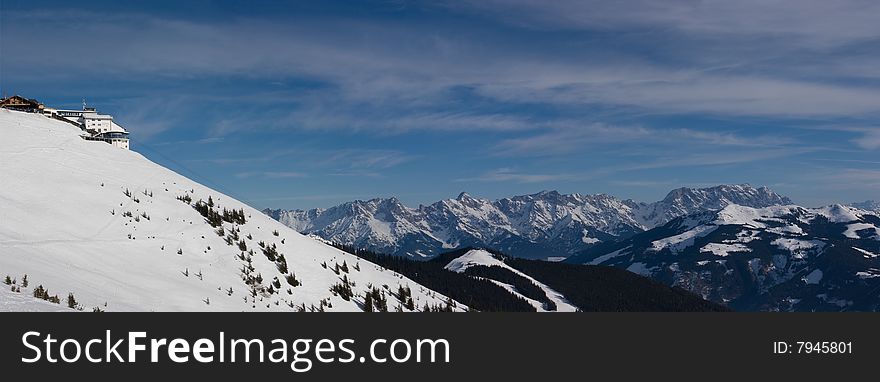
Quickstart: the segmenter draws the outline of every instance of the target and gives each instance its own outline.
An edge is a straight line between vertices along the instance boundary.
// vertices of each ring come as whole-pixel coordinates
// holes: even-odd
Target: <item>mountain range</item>
[[[719,211],[709,211],[677,218],[663,225],[617,242],[600,244],[567,259],[569,263],[614,266],[653,278],[668,285],[683,288],[712,301],[724,304],[736,310],[781,311],[877,311],[880,307],[880,219],[879,213],[849,206],[835,205],[819,208],[806,208],[792,205],[754,208],[737,205],[730,205]]]
[[[866,200],[868,201],[853,203],[849,204],[849,206],[868,211],[880,212],[880,203],[873,200]]]
[[[573,255],[599,243],[620,240],[663,224],[677,217],[707,211],[718,210],[732,204],[754,207],[762,207],[791,204],[791,200],[764,187],[741,185],[723,185],[707,188],[681,188],[671,191],[663,200],[647,203],[619,199],[605,194],[561,194],[555,190],[494,200],[476,198],[462,192],[457,198],[443,200],[416,208],[407,207],[395,198],[379,198],[366,201],[357,200],[326,209],[298,210],[265,209],[263,212],[301,233],[313,234],[330,241],[378,252],[421,258],[430,258],[450,249],[472,246],[493,248],[515,257],[558,260]]]

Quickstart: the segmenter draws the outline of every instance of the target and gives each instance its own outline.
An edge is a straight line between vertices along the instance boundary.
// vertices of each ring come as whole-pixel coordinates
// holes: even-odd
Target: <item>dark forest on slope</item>
[[[707,301],[682,289],[669,287],[652,280],[627,271],[611,267],[578,265],[531,260],[508,257],[496,251],[489,251],[509,265],[561,293],[574,305],[582,311],[727,311],[725,307]],[[443,269],[450,261],[465,254],[474,248],[466,248],[444,253],[429,261],[417,261],[399,256],[388,255],[337,245],[341,249],[379,265],[400,273],[427,287],[444,294],[478,311],[535,311],[534,307],[522,298],[511,293],[487,278],[515,286],[520,294],[543,302],[545,309],[554,310],[555,308],[541,289],[525,278],[501,267],[475,267],[461,274]]]

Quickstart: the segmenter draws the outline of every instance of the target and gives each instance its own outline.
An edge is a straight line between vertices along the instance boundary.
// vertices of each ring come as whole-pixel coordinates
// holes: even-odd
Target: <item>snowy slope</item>
[[[73,293],[82,307],[121,311],[180,311],[213,310],[234,311],[267,310],[290,311],[302,307],[349,311],[359,310],[360,296],[369,287],[396,290],[398,284],[410,286],[415,305],[445,304],[447,299],[396,273],[377,266],[298,233],[242,203],[155,164],[134,151],[121,150],[104,143],[83,141],[73,126],[38,115],[0,110],[0,278],[9,275],[20,280],[27,273],[30,285],[19,296],[31,297],[33,288],[41,285],[62,298],[62,308],[68,293]],[[221,237],[191,205],[177,199],[186,195],[193,201],[213,199],[216,209],[244,210],[246,224],[222,223],[227,236]],[[340,283],[343,277],[351,281],[355,297],[348,301],[330,291],[332,285]],[[272,262],[261,250],[259,243],[276,248],[285,258],[289,272],[282,274],[278,260]],[[239,239],[251,254],[224,241],[234,229],[240,230]],[[246,285],[243,273],[263,277],[259,284]],[[17,299],[0,294],[0,305],[15,306]],[[285,275],[292,273],[301,285],[294,287],[288,284]],[[349,271],[336,274],[335,265],[345,263]],[[389,309],[398,305],[396,299],[388,295]],[[249,256],[254,271],[247,272],[247,260]]]
[[[653,203],[639,203],[606,195],[563,194],[551,191],[500,199],[495,201],[473,197],[467,193],[418,208],[407,207],[395,198],[351,202],[327,209],[299,210],[264,210],[271,216],[300,232],[315,234],[331,241],[378,252],[412,256],[418,258],[431,257],[451,248],[490,247],[518,257],[536,258],[563,257],[579,252],[598,243],[618,240],[665,223],[677,217],[710,210],[719,210],[731,204],[759,207],[790,204],[790,200],[763,187],[757,188],[747,185],[723,185],[715,187],[698,189],[684,188],[673,190],[661,201]]]
[[[12,292],[8,289],[4,288],[0,288],[0,312],[75,312],[64,305],[55,304],[39,299],[33,298],[32,295]]]
[[[444,268],[452,272],[463,273],[470,267],[475,265],[492,266],[497,266],[508,270],[530,281],[543,290],[547,297],[556,304],[556,311],[561,312],[572,312],[577,311],[577,307],[571,305],[563,295],[530,276],[508,265],[502,261],[496,258],[490,253],[484,250],[478,249],[473,249],[461,256],[450,261]],[[543,303],[529,298],[517,292],[515,288],[508,284],[503,284],[504,288],[526,300],[536,308],[539,312],[544,311]]]

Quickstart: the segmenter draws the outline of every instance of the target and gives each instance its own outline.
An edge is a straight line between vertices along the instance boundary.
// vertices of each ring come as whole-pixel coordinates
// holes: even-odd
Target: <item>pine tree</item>
[[[296,278],[295,276],[292,272],[286,276],[286,279],[289,285],[293,286],[291,287],[296,287],[300,285],[300,283]]]
[[[38,287],[34,289],[33,294],[34,297],[40,299],[47,300],[49,296],[48,295],[48,290],[44,289],[42,285],[39,285]]]
[[[78,305],[73,293],[69,293],[67,300],[67,304],[69,308],[75,309]]]
[[[374,311],[373,304],[373,299],[372,295],[369,291],[365,293],[363,311],[366,312],[372,312]]]
[[[21,286],[25,288],[29,287],[28,286],[28,278],[26,273],[23,277]]]
[[[11,280],[10,276],[7,275],[5,278],[4,282],[6,285],[10,285],[12,284],[12,280]]]
[[[208,207],[214,207],[214,202],[211,196],[210,195],[207,203]]]

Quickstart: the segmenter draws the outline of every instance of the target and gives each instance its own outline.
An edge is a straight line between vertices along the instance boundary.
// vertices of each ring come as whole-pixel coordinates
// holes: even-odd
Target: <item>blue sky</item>
[[[325,207],[353,199],[396,195],[410,206],[456,196],[461,190],[487,199],[557,188],[560,192],[603,193],[646,201],[659,200],[671,188],[736,183],[764,184],[806,206],[880,198],[880,3],[869,1],[541,1],[533,0],[297,2],[226,1],[70,2],[3,0],[0,9],[0,85],[7,94],[18,93],[54,106],[78,107],[83,97],[132,131],[132,148],[157,162],[258,207],[295,208]]]

